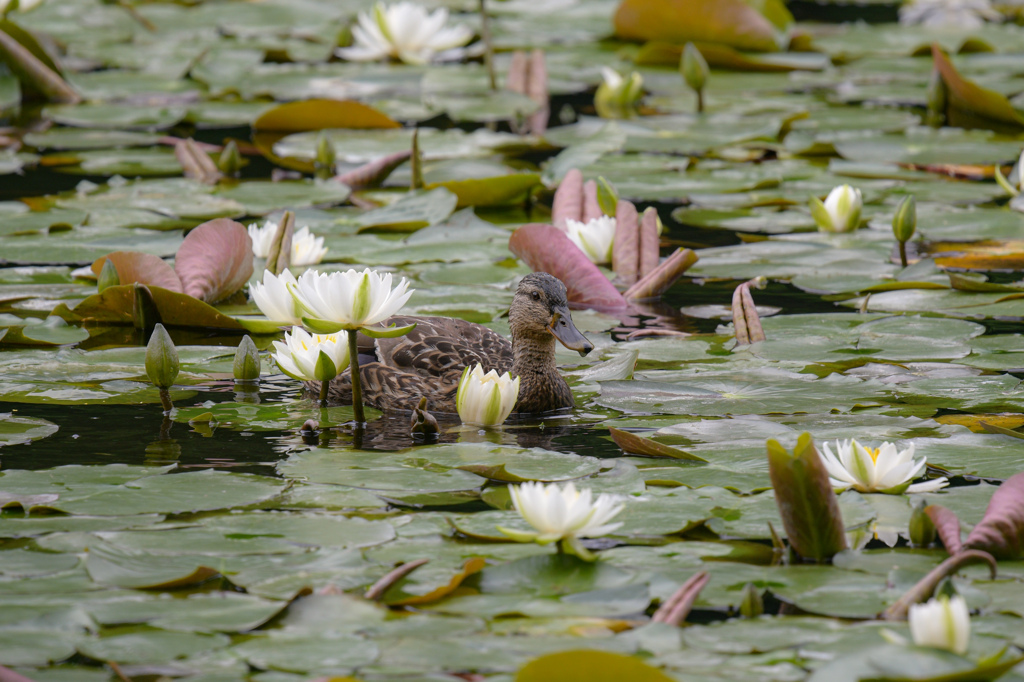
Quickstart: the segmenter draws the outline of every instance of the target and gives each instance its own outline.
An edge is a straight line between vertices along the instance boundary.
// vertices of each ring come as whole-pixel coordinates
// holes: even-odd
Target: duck
[[[401,326],[416,325],[410,333],[396,338],[374,338],[358,336],[363,403],[382,411],[421,409],[421,398],[426,399],[427,408],[434,413],[456,413],[456,393],[464,368],[480,363],[485,371],[507,372],[520,378],[520,392],[514,411],[520,414],[542,413],[575,406],[572,391],[557,369],[555,358],[555,340],[584,357],[595,347],[574,325],[568,305],[566,286],[558,279],[544,271],[525,275],[518,284],[508,315],[511,340],[482,325],[455,318],[402,315],[391,316],[384,324]],[[329,383],[327,404],[352,404],[351,371],[346,370]],[[319,396],[320,382],[306,382],[306,388]]]

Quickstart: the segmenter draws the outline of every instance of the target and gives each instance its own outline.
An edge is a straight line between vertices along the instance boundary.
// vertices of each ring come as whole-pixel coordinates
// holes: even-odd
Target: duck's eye
[[[535,292],[531,292],[531,297],[532,295],[533,300],[540,300],[540,296],[539,292],[533,291]]]

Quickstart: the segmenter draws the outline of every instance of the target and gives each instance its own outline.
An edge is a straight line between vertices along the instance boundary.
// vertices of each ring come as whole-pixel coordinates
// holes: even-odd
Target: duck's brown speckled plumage
[[[360,363],[364,403],[380,410],[414,410],[421,397],[426,397],[430,411],[454,413],[458,384],[464,368],[480,362],[486,371],[508,372],[520,378],[520,393],[515,412],[534,413],[574,406],[572,392],[557,370],[555,363],[555,338],[549,328],[553,320],[559,320],[554,309],[564,310],[564,317],[568,317],[565,286],[559,280],[546,273],[532,273],[521,280],[509,312],[512,341],[483,326],[458,319],[401,315],[390,318],[385,324],[404,326],[415,323],[417,327],[406,336],[390,339],[360,338],[360,352],[375,355],[376,361]],[[351,404],[351,377],[348,369],[333,381],[329,389],[329,401],[334,404]],[[581,355],[593,348],[584,340]],[[318,392],[318,382],[308,382],[309,388]]]

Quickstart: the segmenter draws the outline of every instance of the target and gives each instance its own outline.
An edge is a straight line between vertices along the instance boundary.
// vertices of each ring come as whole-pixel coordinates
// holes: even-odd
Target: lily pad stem
[[[906,242],[900,241],[898,243],[899,247],[899,251],[902,268],[906,268],[908,265],[907,255],[906,248]]]
[[[365,424],[365,420],[362,401],[361,378],[359,370],[357,340],[358,329],[347,330],[349,344],[350,366],[352,390],[352,399],[354,420],[357,427],[361,428]],[[321,394],[323,397],[323,388]]]

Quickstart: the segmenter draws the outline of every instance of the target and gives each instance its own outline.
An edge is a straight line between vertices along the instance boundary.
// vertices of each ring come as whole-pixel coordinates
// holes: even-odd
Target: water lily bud
[[[916,199],[911,195],[904,198],[901,202],[894,215],[892,223],[893,232],[896,239],[901,242],[906,242],[914,235],[916,228]]]
[[[927,118],[929,124],[938,126],[943,124],[945,120],[945,114],[948,102],[948,88],[941,74],[937,69],[933,69],[929,81],[926,92],[927,110],[928,114]]]
[[[915,604],[910,607],[908,615],[909,624],[914,645],[943,649],[961,655],[967,653],[970,637],[970,615],[965,600],[960,595],[949,597],[943,595],[924,604]]]
[[[743,617],[750,618],[754,618],[764,613],[764,607],[762,593],[754,584],[748,582],[745,586],[743,592],[743,599],[740,605],[740,612]]]
[[[702,54],[692,42],[688,42],[684,48],[680,64],[680,70],[688,86],[698,93],[704,89],[708,75],[709,69],[707,63]]]
[[[832,189],[824,202],[816,197],[811,197],[810,202],[811,213],[820,231],[833,232],[849,232],[859,228],[862,205],[862,196],[860,190],[845,184]]]
[[[518,397],[520,382],[519,376],[512,380],[508,372],[500,376],[493,370],[485,374],[482,366],[478,363],[472,368],[465,368],[459,384],[456,399],[457,412],[464,423],[481,426],[493,426],[503,423],[511,412]]]
[[[225,146],[218,157],[217,166],[219,170],[227,176],[237,176],[243,165],[243,161],[237,145],[234,140],[230,140]]]
[[[603,81],[599,86],[595,94],[594,105],[600,117],[607,118],[628,118],[633,115],[643,93],[643,79],[639,73],[633,72],[626,78],[614,70],[603,66],[602,71]]]
[[[848,547],[838,501],[830,483],[828,472],[809,433],[802,433],[791,454],[773,438],[766,442],[770,476],[780,514],[792,549],[805,560],[824,562]]]
[[[236,351],[233,367],[235,381],[250,382],[260,379],[261,367],[259,352],[249,335],[244,335]]]
[[[172,386],[179,372],[179,358],[175,347],[168,333],[162,324],[156,323],[146,349],[145,367],[148,376],[155,386],[162,389],[166,389]]]
[[[332,175],[336,160],[336,151],[334,146],[330,139],[322,131],[317,140],[316,152],[314,165],[318,173],[325,175]]]
[[[97,280],[97,289],[99,293],[110,287],[120,285],[120,281],[119,276],[113,261],[108,258],[104,263]]]
[[[936,528],[931,518],[925,511],[927,505],[925,501],[921,500],[915,505],[910,518],[909,525],[909,537],[911,545],[915,547],[922,547],[930,545],[935,541],[937,533]]]

